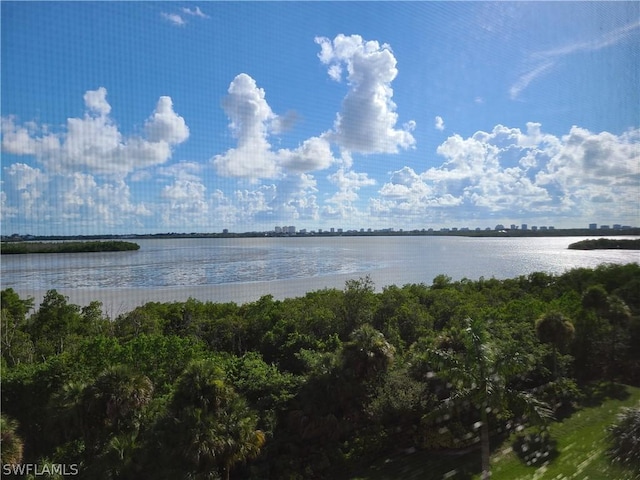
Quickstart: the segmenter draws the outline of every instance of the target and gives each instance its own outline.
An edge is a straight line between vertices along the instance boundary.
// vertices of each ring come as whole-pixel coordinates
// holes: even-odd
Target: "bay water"
[[[621,264],[640,261],[640,252],[631,250],[567,250],[568,245],[586,237],[555,237],[481,238],[446,236],[346,236],[329,237],[135,239],[141,247],[139,251],[56,254],[3,255],[1,267],[2,288],[13,288],[23,297],[32,296],[38,305],[47,289],[55,289],[67,296],[73,304],[86,305],[93,300],[101,301],[107,314],[113,317],[150,301],[183,301],[191,297],[205,301],[246,303],[269,293],[279,299],[301,296],[307,292],[324,288],[343,288],[346,280],[370,275],[378,290],[393,284],[400,286],[411,283],[430,283],[440,273],[455,279],[510,278],[538,271],[559,274],[576,267],[594,267],[603,263]]]

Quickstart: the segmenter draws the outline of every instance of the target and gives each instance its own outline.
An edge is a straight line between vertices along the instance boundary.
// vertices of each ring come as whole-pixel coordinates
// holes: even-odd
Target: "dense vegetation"
[[[48,292],[38,310],[32,313],[33,299],[23,299],[10,289],[2,291],[2,463],[34,462],[43,465],[77,465],[80,478],[256,478],[300,479],[348,478],[380,456],[416,452],[447,456],[456,452],[480,450],[477,464],[457,471],[458,479],[473,473],[489,474],[488,456],[500,443],[513,441],[514,452],[522,452],[522,463],[554,461],[553,439],[547,426],[579,409],[586,392],[599,382],[640,385],[640,337],[640,265],[626,265],[570,270],[561,276],[538,273],[507,280],[487,279],[454,281],[440,274],[431,284],[389,286],[377,294],[369,277],[346,282],[344,290],[327,289],[280,301],[267,296],[248,304],[199,302],[149,303],[114,319],[106,318],[98,301],[81,308],[54,290]],[[616,456],[616,463],[625,466],[624,448]]]
[[[69,253],[92,252],[125,251],[137,250],[140,248],[138,244],[131,242],[110,240],[108,241],[93,241],[71,242],[2,242],[0,250],[2,254],[52,253]]]
[[[620,239],[600,238],[598,239],[587,239],[573,243],[568,246],[569,249],[587,250],[602,249],[621,249],[640,250],[640,239]]]

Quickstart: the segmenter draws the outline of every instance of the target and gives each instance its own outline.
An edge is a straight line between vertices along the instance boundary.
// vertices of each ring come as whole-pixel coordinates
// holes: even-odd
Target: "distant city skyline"
[[[154,2],[21,2],[0,2],[3,39],[1,47],[2,179],[0,198],[3,234],[76,235],[172,232],[268,231],[281,224],[309,231],[325,228],[361,229],[484,228],[501,224],[586,228],[590,223],[640,226],[640,2],[212,2],[194,3]]]

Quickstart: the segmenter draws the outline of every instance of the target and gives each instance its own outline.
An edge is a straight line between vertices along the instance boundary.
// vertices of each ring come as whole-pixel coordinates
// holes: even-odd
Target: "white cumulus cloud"
[[[172,99],[167,96],[162,96],[158,101],[154,112],[145,124],[145,128],[148,140],[152,142],[165,142],[169,144],[179,144],[185,141],[189,136],[189,130],[183,118],[174,112]]]
[[[443,118],[440,116],[436,116],[434,120],[434,125],[437,130],[442,131],[445,129],[445,126]]]
[[[328,141],[324,135],[307,139],[297,149],[284,149],[274,150],[269,141],[270,134],[281,130],[282,126],[280,119],[272,110],[266,100],[265,91],[258,87],[254,79],[243,72],[234,78],[229,87],[228,93],[223,102],[223,107],[230,121],[229,127],[237,142],[236,147],[214,157],[212,162],[218,173],[223,176],[249,178],[255,180],[261,178],[276,178],[282,175],[288,170],[299,173],[328,168],[335,160]]]
[[[276,118],[265,98],[265,93],[249,75],[242,73],[235,77],[228,89],[228,93],[223,102],[223,108],[230,120],[229,128],[237,141],[237,147],[229,150],[224,154],[215,156],[212,161],[219,174],[225,176],[254,178],[274,178],[279,172],[277,158],[268,141],[269,123]]]
[[[155,110],[145,124],[146,138],[136,136],[126,137],[119,130],[116,124],[110,116],[111,108],[106,98],[108,92],[103,86],[95,90],[87,91],[84,95],[86,114],[80,118],[68,118],[65,131],[54,133],[47,125],[37,125],[32,122],[22,125],[17,124],[14,117],[2,117],[2,150],[8,153],[33,156],[50,172],[58,173],[82,170],[91,174],[122,176],[139,169],[164,163],[171,158],[173,146],[185,142],[189,135],[189,130],[183,118],[174,112],[171,97],[160,97]]]
[[[170,226],[192,227],[197,226],[201,227],[210,224],[209,211],[209,205],[206,198],[206,186],[201,182],[194,179],[176,179],[175,182],[164,187],[161,192],[161,197],[166,203],[163,204],[161,221],[163,225]]]
[[[314,40],[320,45],[321,50],[318,56],[322,63],[328,65],[328,71],[331,78],[339,82],[346,67],[349,90],[343,101],[342,108],[335,121],[331,140],[346,150],[359,153],[394,153],[413,146],[416,142],[411,132],[416,122],[409,122],[401,129],[396,128],[398,117],[395,104],[392,100],[393,94],[391,83],[397,75],[396,60],[388,44],[381,45],[376,41],[366,41],[359,35],[346,36],[340,33],[332,40],[325,37],[318,37]]]
[[[437,152],[444,160],[441,164],[419,173],[408,167],[392,172],[388,181],[379,189],[379,197],[371,200],[371,209],[374,214],[382,216],[392,215],[426,219],[441,218],[442,207],[452,216],[489,215],[499,212],[519,218],[529,218],[548,213],[579,217],[583,219],[610,218],[635,224],[638,220],[638,190],[640,186],[640,129],[631,130],[621,135],[615,135],[608,132],[594,133],[579,127],[573,127],[568,134],[559,137],[543,132],[540,124],[529,122],[525,131],[497,124],[490,132],[479,131],[467,138],[454,134],[438,147]]]

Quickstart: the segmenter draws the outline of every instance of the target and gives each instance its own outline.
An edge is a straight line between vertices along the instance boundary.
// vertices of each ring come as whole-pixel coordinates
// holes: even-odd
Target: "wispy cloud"
[[[510,95],[511,99],[517,99],[521,92],[533,81],[551,70],[558,62],[562,58],[578,52],[593,52],[616,44],[624,40],[635,33],[640,27],[640,21],[636,21],[606,33],[592,40],[576,42],[551,49],[534,53],[529,56],[533,66],[520,76],[510,88]]]
[[[178,14],[172,13],[161,12],[161,16],[168,21],[174,25],[178,26],[182,26],[186,25],[186,21]]]
[[[543,58],[562,56],[581,51],[595,51],[615,44],[625,39],[635,31],[640,28],[640,20],[606,33],[595,39],[587,41],[574,43],[534,54],[534,56],[539,56]]]
[[[510,95],[511,99],[515,99],[519,97],[520,93],[535,79],[539,77],[549,70],[555,65],[555,61],[545,61],[544,63],[540,64],[532,70],[529,71],[523,75],[520,76],[515,83],[511,86],[510,91]]]
[[[192,9],[185,7],[181,8],[179,13],[170,13],[162,12],[161,15],[162,17],[171,23],[176,26],[185,26],[187,23],[185,16],[198,17],[204,19],[210,18],[210,16],[205,13],[197,6]]]
[[[182,12],[187,15],[200,17],[201,18],[210,18],[210,16],[202,12],[202,11],[197,5],[194,9],[184,8],[182,8]]]
[[[436,116],[434,121],[434,125],[437,130],[442,131],[445,129],[445,126],[443,118],[440,116]]]

